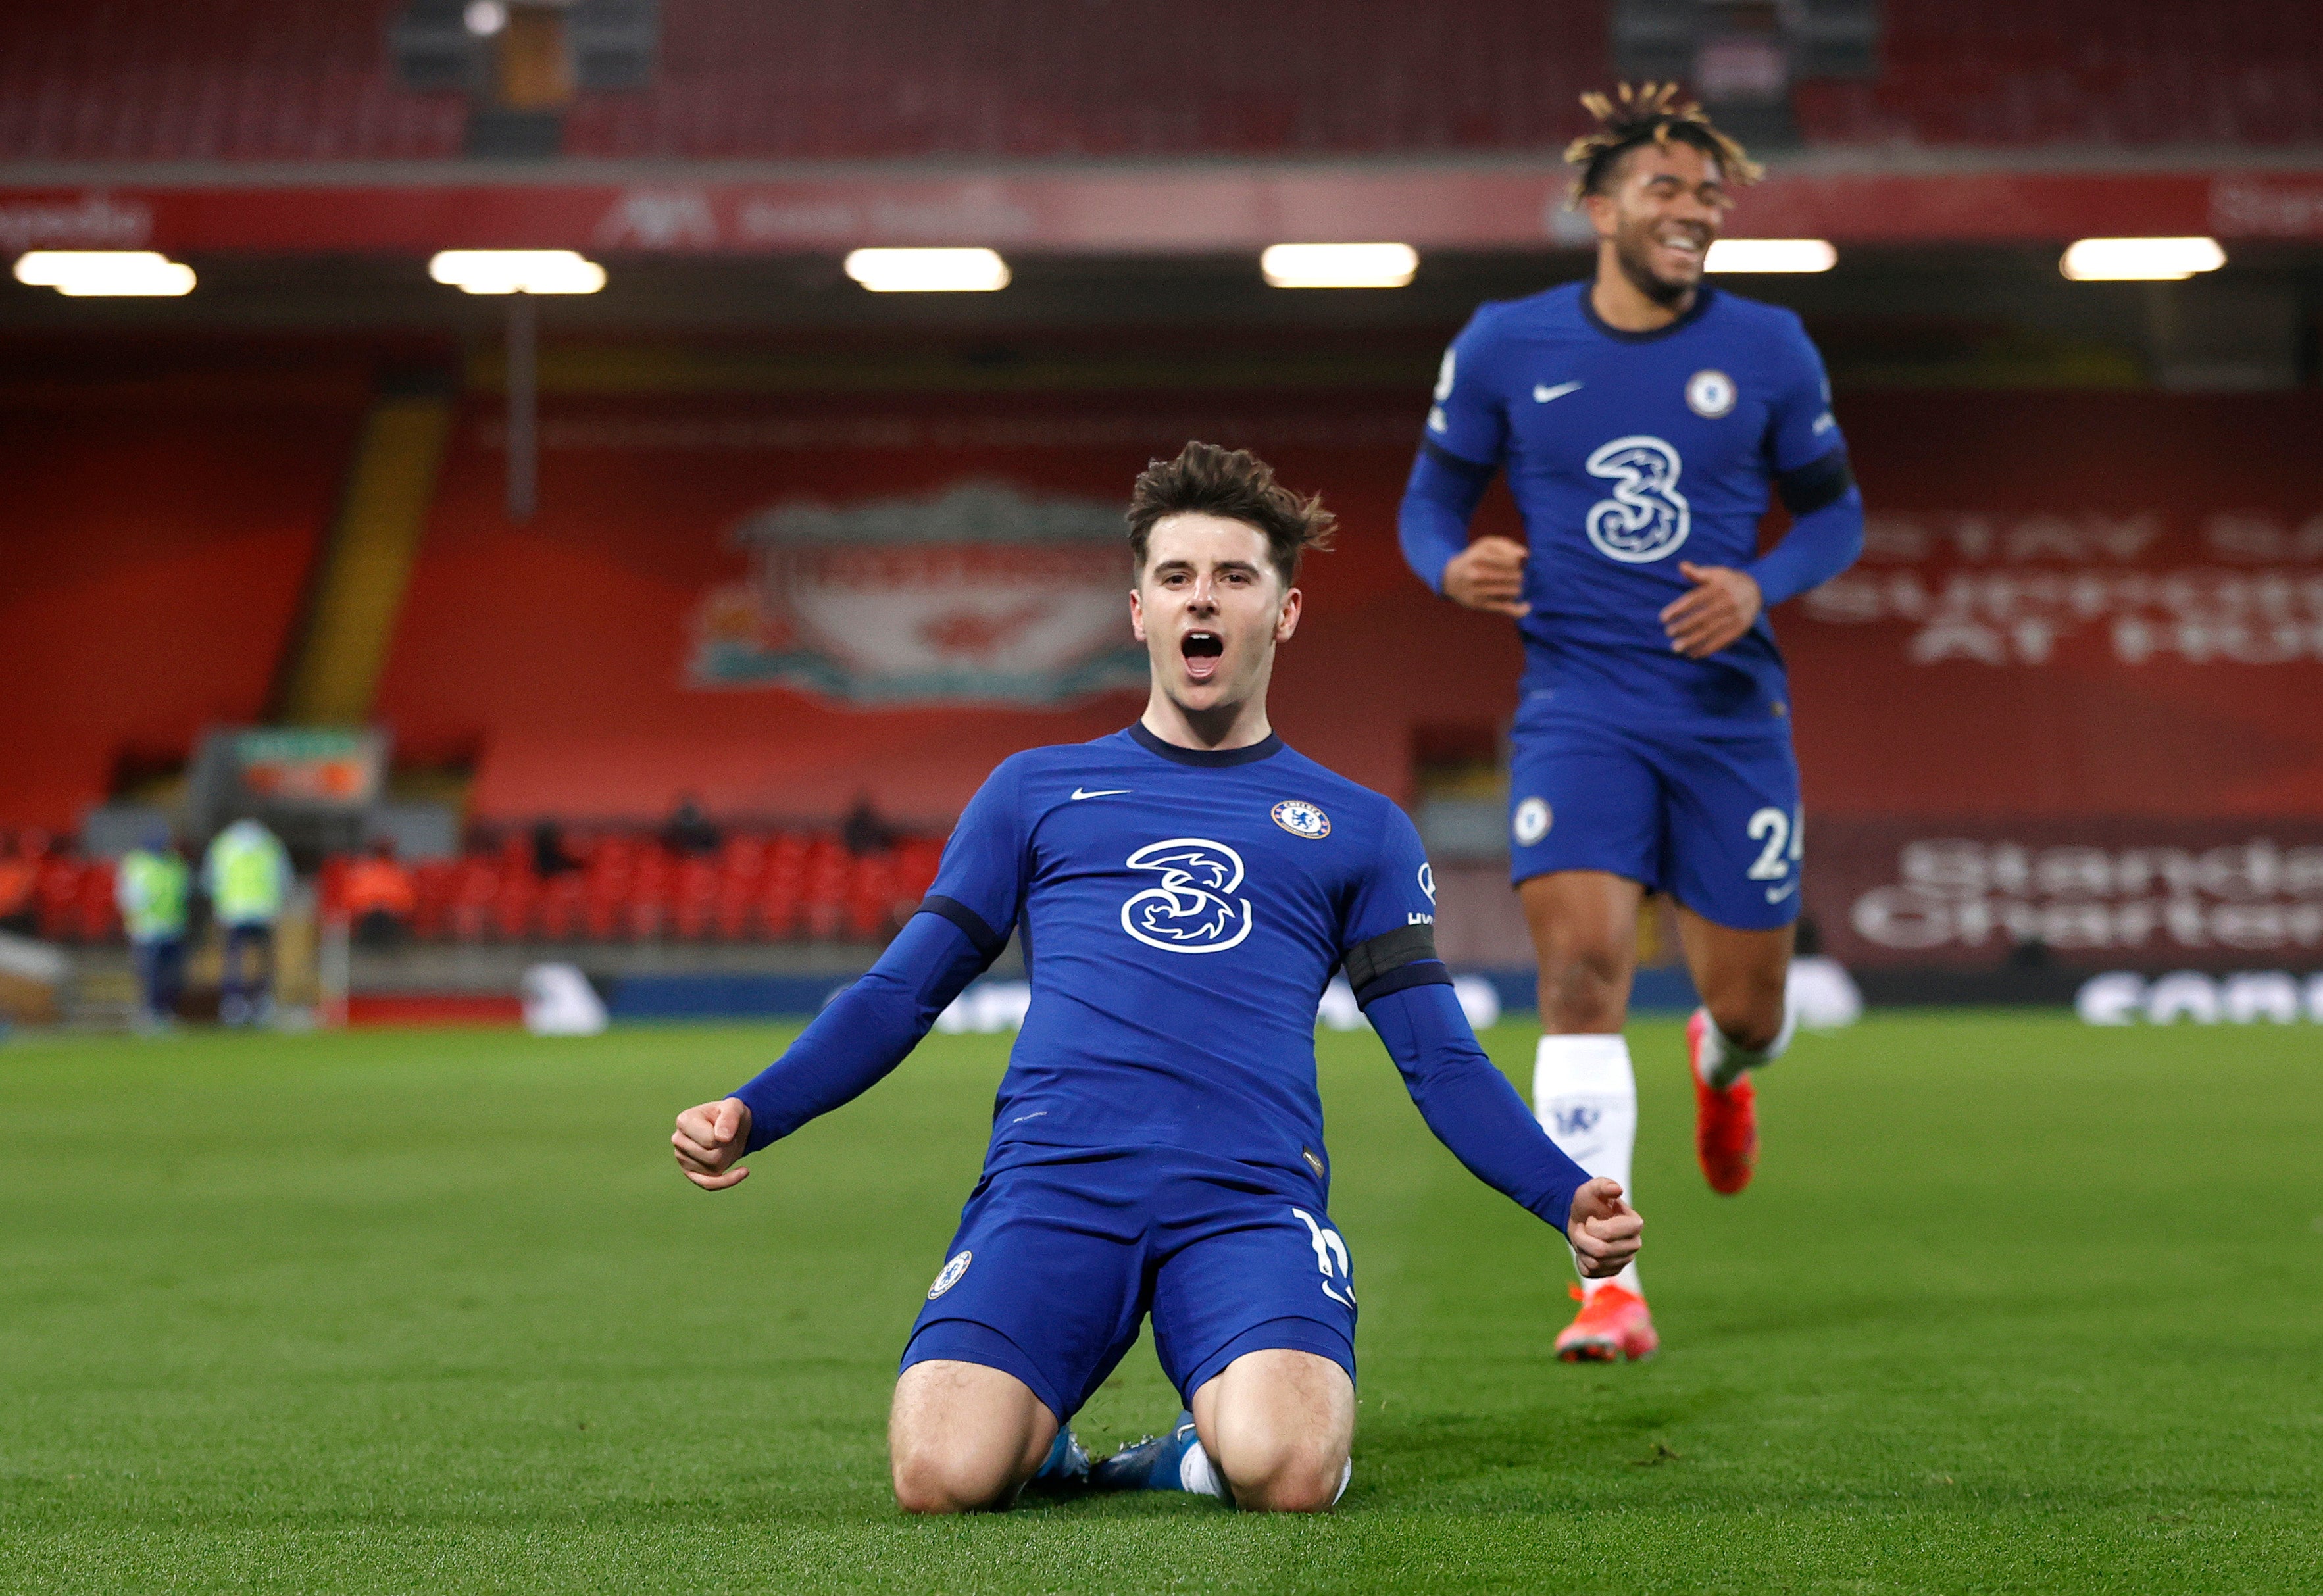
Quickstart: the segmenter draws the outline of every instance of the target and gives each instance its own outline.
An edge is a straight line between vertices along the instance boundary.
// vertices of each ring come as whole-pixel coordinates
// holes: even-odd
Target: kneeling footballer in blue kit
[[[735,1094],[681,1114],[673,1144],[687,1178],[712,1191],[743,1179],[741,1159],[856,1096],[893,1069],[1015,933],[1022,940],[1033,996],[996,1099],[989,1153],[904,1350],[889,1424],[894,1490],[900,1507],[922,1514],[1005,1508],[1031,1489],[1154,1488],[1202,1491],[1253,1509],[1321,1510],[1335,1502],[1351,1473],[1357,1297],[1351,1249],[1328,1213],[1330,1167],[1316,1079],[1314,1023],[1320,994],[1342,968],[1429,1126],[1476,1175],[1564,1233],[1586,1274],[1613,1275],[1637,1253],[1642,1223],[1611,1179],[1592,1178],[1557,1149],[1476,1042],[1433,949],[1433,879],[1414,827],[1392,803],[1290,751],[1270,729],[1265,698],[1276,647],[1293,637],[1303,602],[1294,582],[1304,549],[1327,546],[1331,517],[1246,453],[1197,443],[1139,477],[1129,509],[1133,628],[1152,657],[1152,693],[1138,723],[1088,744],[1034,748],[1005,759],[968,805],[947,847],[932,892],[869,974],[833,1001],[776,1062]],[[1152,1317],[1156,1353],[1188,1409],[1170,1433],[1092,1466],[1069,1426]]]

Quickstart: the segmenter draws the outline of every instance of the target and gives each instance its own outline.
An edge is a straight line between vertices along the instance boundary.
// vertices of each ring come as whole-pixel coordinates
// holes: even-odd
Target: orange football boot
[[[1699,1162],[1712,1190],[1728,1196],[1741,1192],[1752,1179],[1759,1143],[1755,1108],[1755,1088],[1746,1073],[1722,1092],[1703,1080],[1700,1061],[1711,1022],[1706,1010],[1697,1009],[1689,1020],[1686,1035],[1690,1067],[1694,1075],[1697,1104],[1696,1144]]]
[[[1557,1357],[1566,1362],[1593,1362],[1640,1361],[1654,1354],[1659,1343],[1645,1299],[1618,1284],[1609,1283],[1586,1295],[1578,1284],[1569,1288],[1572,1298],[1584,1303],[1575,1319],[1558,1335],[1554,1347]]]

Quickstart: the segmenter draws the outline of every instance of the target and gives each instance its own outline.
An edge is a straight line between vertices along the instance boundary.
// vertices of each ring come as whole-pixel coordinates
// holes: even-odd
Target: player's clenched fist
[[[748,1148],[752,1120],[750,1109],[738,1098],[729,1097],[687,1109],[678,1115],[672,1141],[676,1160],[688,1179],[705,1190],[721,1190],[737,1184],[748,1176],[747,1168],[736,1167]]]
[[[1529,551],[1524,545],[1505,537],[1488,536],[1477,539],[1443,568],[1443,594],[1469,608],[1520,619],[1529,613],[1530,606],[1522,600],[1524,568]]]
[[[1589,1279],[1609,1278],[1616,1274],[1637,1255],[1641,1244],[1642,1218],[1625,1202],[1622,1186],[1607,1177],[1593,1178],[1574,1196],[1566,1231],[1581,1273]]]

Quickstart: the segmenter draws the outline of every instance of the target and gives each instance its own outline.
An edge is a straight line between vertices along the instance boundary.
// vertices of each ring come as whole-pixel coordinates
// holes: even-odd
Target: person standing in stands
[[[116,876],[116,899],[132,947],[141,996],[140,1029],[161,1030],[172,1023],[182,988],[190,892],[190,872],[166,827],[156,826],[121,859]]]
[[[672,853],[683,856],[705,856],[716,853],[723,843],[722,832],[706,816],[698,797],[689,793],[682,796],[662,832],[662,845]]]
[[[271,1018],[275,928],[293,878],[289,859],[280,839],[258,820],[243,817],[214,838],[206,858],[202,882],[225,935],[220,1019],[228,1025],[246,1025]]]

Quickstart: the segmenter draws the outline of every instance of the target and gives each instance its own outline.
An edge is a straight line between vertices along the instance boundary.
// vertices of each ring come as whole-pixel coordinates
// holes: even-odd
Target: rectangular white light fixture
[[[2074,280],[2177,280],[2222,267],[2227,257],[2215,238],[2204,237],[2092,238],[2079,240],[2068,247],[2059,262],[2062,276]]]
[[[1752,239],[1720,238],[1712,243],[1703,261],[1704,271],[1725,273],[1816,273],[1829,271],[1836,264],[1837,252],[1831,243],[1818,239]]]
[[[991,292],[1006,288],[1013,275],[1003,258],[990,248],[860,248],[849,252],[843,262],[846,274],[870,292]]]
[[[1410,245],[1392,243],[1283,243],[1267,247],[1261,255],[1261,269],[1269,286],[1290,289],[1381,289],[1403,287],[1412,280],[1419,259]]]
[[[433,280],[454,286],[473,295],[540,294],[588,294],[599,291],[607,280],[603,268],[570,250],[455,250],[437,252],[429,261],[428,272]]]
[[[190,292],[197,283],[193,269],[151,251],[32,251],[18,257],[13,274],[26,285],[50,287],[69,297],[179,297]]]

